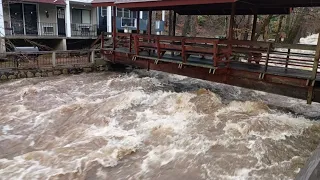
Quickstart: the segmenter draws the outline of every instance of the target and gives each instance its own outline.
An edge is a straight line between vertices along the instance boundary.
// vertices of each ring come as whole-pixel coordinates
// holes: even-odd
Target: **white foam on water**
[[[13,128],[8,125],[6,125],[2,127],[2,132],[5,136],[8,132],[9,131],[13,130]]]
[[[161,90],[162,85],[160,81],[151,77],[140,78],[136,75],[117,76],[112,78],[99,74],[87,74],[48,81],[41,81],[35,84],[27,81],[12,82],[0,86],[8,90],[0,90],[0,95],[5,92],[7,99],[0,99],[0,104],[8,104],[1,112],[4,120],[0,121],[1,133],[0,142],[4,141],[8,147],[5,152],[0,151],[0,177],[7,179],[80,179],[91,178],[110,179],[151,179],[156,176],[160,179],[167,179],[163,175],[175,177],[175,174],[186,175],[187,179],[246,179],[252,177],[267,179],[280,174],[285,179],[293,176],[285,174],[285,167],[300,158],[289,157],[283,160],[272,157],[271,146],[280,142],[289,148],[296,148],[286,143],[288,137],[301,137],[304,130],[316,124],[316,123],[304,118],[272,111],[262,102],[244,102],[234,101],[226,105],[222,104],[222,98],[211,92],[200,94],[193,92],[187,92],[179,93]],[[186,77],[173,76],[172,79],[188,81]],[[271,159],[269,165],[265,159],[266,155]],[[15,99],[19,99],[19,104],[15,103]],[[236,92],[241,95],[241,88]],[[87,173],[95,168],[94,173]],[[296,167],[293,173],[297,173]]]
[[[317,45],[318,38],[319,34],[313,34],[304,38],[301,38],[300,40],[300,44],[316,45]]]

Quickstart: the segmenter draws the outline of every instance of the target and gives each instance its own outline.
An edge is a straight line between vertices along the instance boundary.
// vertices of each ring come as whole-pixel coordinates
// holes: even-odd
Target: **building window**
[[[131,16],[131,11],[129,9],[121,8],[117,8],[117,17],[121,17],[130,18]]]
[[[123,12],[123,17],[130,18],[130,10],[126,9],[124,9]]]
[[[123,15],[123,8],[117,8],[117,17],[122,17]]]
[[[37,5],[35,4],[27,4],[13,3],[15,4],[10,4],[9,8],[11,21],[11,25],[13,29],[13,33],[16,34],[30,34],[34,35],[38,34],[38,18]]]
[[[54,34],[54,27],[52,26],[44,26],[43,29],[43,33],[47,35],[49,34],[52,35]]]
[[[144,20],[148,19],[148,11],[143,11],[142,19],[146,19]]]
[[[91,12],[90,10],[80,9],[74,9],[76,8],[72,9],[72,23],[85,24],[91,24]]]
[[[107,17],[107,7],[101,7],[101,17]]]
[[[141,12],[138,11],[131,11],[131,17],[133,18],[137,18],[137,14]]]

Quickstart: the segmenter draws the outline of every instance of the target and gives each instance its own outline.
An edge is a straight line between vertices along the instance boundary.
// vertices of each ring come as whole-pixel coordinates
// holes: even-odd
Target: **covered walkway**
[[[257,14],[288,14],[295,7],[309,7],[320,6],[320,1],[308,0],[303,2],[295,0],[276,1],[264,0],[255,1],[251,0],[205,0],[193,1],[171,0],[153,1],[139,0],[129,1],[131,0],[103,1],[93,2],[97,6],[106,4],[141,11],[149,10],[149,17],[148,30],[147,34],[140,34],[138,29],[138,34],[119,33],[114,29],[112,35],[113,43],[111,47],[105,47],[103,42],[101,48],[106,60],[116,63],[120,63],[137,66],[144,68],[179,74],[202,79],[274,93],[303,99],[307,99],[309,104],[313,101],[320,102],[320,78],[318,75],[319,54],[320,46],[295,44],[287,44],[267,42],[258,42],[253,39],[244,41],[234,40],[234,17],[239,14],[254,15],[252,30],[252,34],[256,33]],[[159,36],[151,34],[151,28],[152,20],[151,15],[153,10],[173,10],[177,13],[184,15],[197,14],[210,14],[221,15],[230,13],[230,19],[228,37],[223,39],[175,36],[175,19],[172,25],[173,32],[168,36]],[[100,37],[104,42],[104,34]],[[116,22],[114,17],[114,26]]]

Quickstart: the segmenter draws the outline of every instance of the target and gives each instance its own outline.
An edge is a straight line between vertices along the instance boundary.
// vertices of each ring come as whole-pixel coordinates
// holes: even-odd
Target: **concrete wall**
[[[40,22],[47,23],[57,23],[57,7],[56,5],[48,4],[39,4],[39,10],[38,15],[39,13],[39,18]],[[46,11],[48,11],[49,17],[46,17]]]
[[[56,46],[55,48],[54,46],[54,50],[67,50],[67,46],[66,39],[61,39],[56,41],[58,41],[58,42]]]

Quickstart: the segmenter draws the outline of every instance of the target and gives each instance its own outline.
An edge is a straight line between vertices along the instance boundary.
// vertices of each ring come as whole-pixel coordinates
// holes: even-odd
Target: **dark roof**
[[[22,0],[25,2],[34,2],[39,3],[52,4],[61,5],[65,5],[65,3],[66,5],[65,0]]]
[[[110,2],[113,2],[113,5],[118,7],[122,7],[132,9],[149,9],[147,10],[154,9],[159,9],[159,8],[164,10],[172,7],[176,7],[184,5],[189,5],[206,4],[225,3],[230,2],[234,2],[237,0],[93,0],[93,4],[97,6],[104,6],[104,4],[110,4]]]
[[[122,8],[128,8],[132,10],[173,10],[179,14],[184,15],[227,15],[231,14],[231,3],[236,1],[236,14],[241,15],[248,15],[256,13],[259,14],[289,14],[291,9],[295,7],[315,7],[320,6],[320,0],[112,0],[111,5],[113,5]],[[94,6],[104,6],[104,3],[108,2],[110,4],[110,0],[93,0]]]

